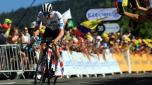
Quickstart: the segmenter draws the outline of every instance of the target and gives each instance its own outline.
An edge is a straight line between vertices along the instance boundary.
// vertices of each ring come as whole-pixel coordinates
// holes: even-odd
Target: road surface
[[[89,78],[85,77],[81,78],[73,77],[68,79],[66,78],[58,79],[57,84],[55,85],[152,85],[152,74],[150,73],[146,73],[144,74],[135,74],[131,75],[130,73],[130,75],[126,74],[120,75],[121,74],[113,75],[108,75],[105,77],[100,76],[96,78],[97,77],[91,77]],[[20,79],[16,80],[0,80],[0,85],[33,85],[34,80],[32,79]]]

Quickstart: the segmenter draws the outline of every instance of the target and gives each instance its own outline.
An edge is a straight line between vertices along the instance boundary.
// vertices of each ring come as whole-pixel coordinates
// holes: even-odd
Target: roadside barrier
[[[19,45],[15,45],[11,44],[13,45],[0,45],[0,72],[3,73],[6,77],[10,77],[7,75],[9,75],[13,72],[21,72],[22,70],[21,58],[18,54],[18,53],[20,50],[20,46]]]
[[[63,63],[62,68],[59,69],[62,70],[57,72],[59,73],[56,73],[60,75],[63,74],[68,78],[70,78],[71,75],[75,75],[78,77],[83,77],[84,75],[87,77],[91,76],[89,75],[94,75],[96,78],[98,74],[105,76],[107,74],[113,74],[118,73],[123,74],[125,71],[125,73],[129,73],[136,72],[136,73],[141,72],[151,72],[152,70],[152,55],[146,53],[142,54],[130,54],[128,49],[127,52],[121,53],[122,52],[114,53],[112,54],[109,49],[105,49],[104,53],[99,55],[95,54],[91,54],[89,60],[88,57],[86,55],[80,52],[74,52],[76,51],[69,52],[64,50],[62,53],[62,59]],[[27,72],[35,72],[36,65],[37,61],[37,58],[35,54],[32,50],[28,48],[23,50],[20,45],[13,44],[10,44],[6,45],[0,45],[0,74],[2,74],[6,76],[8,79],[11,74],[11,73],[15,72],[17,73],[17,77],[15,78],[20,78],[21,76],[24,78],[25,78],[24,73]]]
[[[65,71],[64,69],[64,76],[65,74],[68,78],[71,75],[78,75],[76,76],[80,77],[84,75],[87,75],[85,76],[89,77],[89,75],[95,75],[100,74],[104,75],[110,73],[115,73],[119,72],[120,73],[121,71],[118,64],[114,58],[113,58],[111,53],[110,53],[109,49],[105,49],[107,50],[107,52],[105,56],[101,55],[97,56],[96,54],[92,54],[90,57],[91,59],[89,60],[84,54],[79,52],[76,52],[72,51],[74,52],[63,51],[63,55],[64,67]],[[103,58],[105,57],[106,59]]]
[[[32,65],[33,66],[37,63],[34,60],[33,55],[32,57],[33,53],[34,52],[30,52],[27,50],[23,51],[21,50],[21,46],[16,44],[10,44],[6,45],[0,45],[0,73],[3,73],[8,79],[9,77],[12,73],[16,72],[17,74],[16,78],[18,78],[22,76],[23,76],[24,79],[26,77],[22,74],[26,71],[36,71],[32,69]]]

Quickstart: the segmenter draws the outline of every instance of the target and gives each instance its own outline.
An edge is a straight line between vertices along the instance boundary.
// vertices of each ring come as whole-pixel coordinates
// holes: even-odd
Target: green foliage
[[[141,37],[146,38],[152,39],[152,22],[146,22],[142,24],[141,24],[140,28],[141,26],[140,33]]]

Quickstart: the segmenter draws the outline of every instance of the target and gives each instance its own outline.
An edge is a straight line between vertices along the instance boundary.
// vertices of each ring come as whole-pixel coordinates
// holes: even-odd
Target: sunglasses
[[[43,12],[44,17],[45,16],[49,16],[51,14],[48,12]]]

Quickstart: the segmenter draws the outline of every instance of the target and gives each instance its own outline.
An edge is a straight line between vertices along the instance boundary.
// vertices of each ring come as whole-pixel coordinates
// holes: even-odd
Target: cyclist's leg
[[[55,76],[61,76],[60,67],[59,63],[60,61],[60,54],[61,56],[59,49],[59,47],[60,41],[56,44],[58,45],[55,45],[53,49],[54,55],[55,61],[56,59],[55,68]],[[53,30],[52,34],[54,34],[50,37],[52,37],[52,40],[56,38],[58,36],[59,32],[59,30]]]
[[[59,30],[57,29],[52,31],[52,37],[51,35],[53,41],[59,34]],[[55,48],[54,49],[57,60],[59,59],[60,54],[58,50],[58,45],[54,46]],[[59,44],[61,42],[56,43]]]
[[[47,28],[46,31],[44,33],[43,38],[41,44],[41,48],[39,62],[37,63],[37,67],[36,78],[34,79],[41,79],[44,78],[44,81],[47,76],[48,78],[48,65],[46,57],[47,55],[46,56],[47,52],[47,45],[46,40],[49,35],[49,31],[50,32]],[[42,71],[43,71],[43,72],[42,73]],[[40,81],[41,81],[42,80],[40,80]]]
[[[51,33],[52,31],[48,28],[46,26],[45,32],[44,32],[41,44],[41,48],[42,56],[45,56],[47,51],[47,47],[46,49],[48,43],[46,42],[50,37],[51,39],[50,35],[51,37]]]

